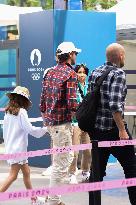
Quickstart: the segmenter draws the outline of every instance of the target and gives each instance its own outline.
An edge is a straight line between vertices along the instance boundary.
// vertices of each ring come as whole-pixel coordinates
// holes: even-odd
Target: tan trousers
[[[74,126],[73,130],[73,134],[72,143],[73,145],[86,144],[90,143],[90,139],[88,134],[80,129],[78,126]],[[83,150],[82,152],[81,167],[82,171],[88,172],[89,170],[90,172],[91,160],[91,150],[87,149],[88,150]],[[74,158],[69,170],[70,175],[71,174],[75,174],[77,165],[77,163],[79,152],[75,152],[74,154]]]
[[[58,186],[64,182],[66,177],[68,176],[68,171],[71,164],[73,160],[74,154],[73,152],[68,152],[70,153],[54,154],[53,157],[52,170],[50,180],[50,187],[53,187]],[[60,147],[71,146],[72,144],[73,129],[70,123],[66,123],[66,124],[50,127],[49,128],[49,132],[52,138],[53,144],[53,148],[58,147]],[[61,200],[60,196],[56,195],[51,197],[51,202],[50,200],[49,204],[54,205],[59,204]]]

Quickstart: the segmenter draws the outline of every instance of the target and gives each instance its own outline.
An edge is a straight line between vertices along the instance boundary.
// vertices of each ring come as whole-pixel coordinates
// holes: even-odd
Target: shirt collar
[[[117,65],[112,63],[108,61],[104,63],[104,65],[117,67]]]
[[[64,66],[65,65],[69,67],[74,70],[74,69],[71,64],[67,63],[59,63],[56,65],[60,66]]]

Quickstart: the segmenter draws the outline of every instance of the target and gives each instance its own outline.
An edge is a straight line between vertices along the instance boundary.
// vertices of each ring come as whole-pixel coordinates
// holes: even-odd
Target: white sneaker
[[[88,182],[89,181],[90,173],[91,172],[86,172],[82,171],[82,182]]]
[[[75,175],[73,174],[69,176],[69,184],[78,184],[78,182]]]
[[[42,176],[47,176],[51,175],[52,167],[51,165],[50,167],[49,167],[44,171],[42,172]]]
[[[48,202],[46,198],[44,197],[37,197],[37,199],[35,203],[31,205],[47,205]]]
[[[79,173],[79,171],[77,167],[76,168],[75,176],[76,175],[80,174]]]

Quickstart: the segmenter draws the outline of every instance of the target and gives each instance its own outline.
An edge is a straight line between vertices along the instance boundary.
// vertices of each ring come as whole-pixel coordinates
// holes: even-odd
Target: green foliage
[[[30,6],[35,7],[41,6],[40,5],[39,0],[29,0],[25,1],[26,6],[25,4],[25,6],[32,7]]]
[[[9,5],[17,5],[17,6],[21,5],[21,1],[23,6],[29,6],[27,7],[34,6],[42,6],[41,1],[44,3],[42,4],[44,5],[43,8],[46,9],[52,9],[53,7],[53,0],[40,0],[42,1],[39,0],[7,0]],[[96,10],[96,9],[99,4],[102,8],[103,9],[107,9],[113,6],[117,3],[117,0],[83,0],[84,2],[84,6],[85,10]]]
[[[52,9],[53,7],[53,1],[51,0],[46,0],[46,4],[45,9]]]
[[[84,0],[84,6],[85,10],[95,10],[97,4],[97,0]]]
[[[107,9],[113,6],[117,3],[116,0],[100,0],[99,2],[101,6],[103,9]]]
[[[113,6],[117,3],[117,0],[84,0],[85,10],[96,10],[98,4],[99,5],[100,5],[102,9],[107,9]]]
[[[15,6],[19,6],[19,0],[8,0],[8,4],[13,6],[17,5]]]
[[[37,7],[42,6],[42,4],[40,0],[8,0],[8,4],[14,6],[14,5],[19,6],[21,5],[21,1],[22,3],[22,5],[27,7],[33,6],[31,7]],[[44,6],[42,7],[45,9],[52,9],[53,8],[52,3],[54,1],[50,0],[42,0]]]

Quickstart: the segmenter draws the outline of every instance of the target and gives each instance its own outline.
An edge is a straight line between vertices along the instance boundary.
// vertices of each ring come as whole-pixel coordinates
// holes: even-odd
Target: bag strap
[[[100,87],[102,83],[107,76],[110,72],[110,71],[115,69],[117,68],[113,66],[109,66],[111,67],[107,69],[101,76],[98,80],[96,86]]]

